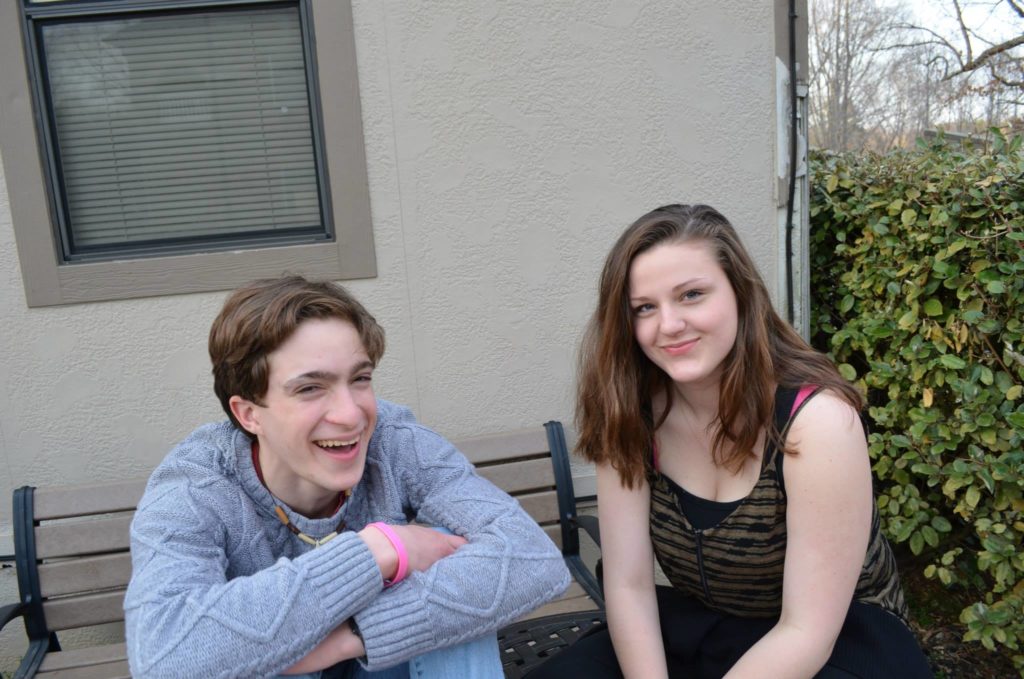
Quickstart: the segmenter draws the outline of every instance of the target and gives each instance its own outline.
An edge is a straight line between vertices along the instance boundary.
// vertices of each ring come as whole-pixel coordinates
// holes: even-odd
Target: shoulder
[[[375,429],[375,435],[387,429],[418,424],[416,419],[411,410],[406,406],[381,399],[377,399],[376,403],[377,407],[377,421]]]
[[[793,419],[786,437],[786,442],[797,454],[786,458],[786,470],[787,490],[793,487],[790,481],[833,479],[839,483],[844,479],[867,478],[870,484],[870,465],[865,434],[858,411],[840,396],[829,390],[823,390],[815,394],[800,407]]]
[[[377,400],[378,418],[368,454],[372,457],[387,458],[408,450],[415,450],[419,455],[436,453],[441,451],[454,450],[454,446],[438,433],[418,422],[412,412],[408,407],[381,400]]]
[[[853,406],[836,393],[827,388],[814,393],[805,400],[794,415],[790,427],[789,443],[800,449],[798,437],[801,433],[809,436],[832,435],[842,432],[855,436],[864,437],[864,432],[859,413]]]
[[[238,456],[250,450],[248,437],[228,422],[224,422],[202,425],[173,448],[158,466],[148,480],[145,492],[139,504],[137,516],[146,516],[164,506],[177,506],[177,511],[196,510],[200,498],[210,499],[226,495],[235,496],[241,489],[238,473]]]

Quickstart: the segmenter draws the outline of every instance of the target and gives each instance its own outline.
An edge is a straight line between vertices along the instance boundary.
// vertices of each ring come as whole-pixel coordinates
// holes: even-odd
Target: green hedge
[[[812,337],[818,347],[831,353],[845,376],[856,383],[869,398],[870,452],[878,484],[878,505],[890,540],[908,545],[926,576],[969,592],[976,601],[961,612],[966,639],[1011,649],[1024,677],[1024,424],[1024,159],[1019,136],[1008,143],[1000,137],[991,155],[965,151],[937,143],[886,155],[817,153],[812,155],[811,236]]]

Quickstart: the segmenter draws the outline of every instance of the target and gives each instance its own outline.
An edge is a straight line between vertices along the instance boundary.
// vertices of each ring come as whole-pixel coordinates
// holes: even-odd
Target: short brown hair
[[[629,302],[629,275],[633,261],[640,254],[666,243],[702,243],[708,245],[729,281],[737,301],[737,334],[734,346],[724,360],[720,390],[717,429],[712,440],[715,463],[736,470],[751,453],[762,428],[777,445],[782,443],[772,421],[774,386],[797,387],[815,385],[830,389],[858,411],[862,405],[860,394],[840,374],[828,358],[810,347],[773,309],[767,288],[729,220],[710,205],[677,205],[662,206],[642,216],[623,232],[607,257],[599,285],[598,304],[588,326],[579,355],[576,420],[578,434],[577,451],[590,462],[609,463],[616,469],[625,487],[633,488],[650,470],[650,452],[655,430],[662,424],[672,403],[671,378],[647,358],[635,341],[633,316]],[[652,396],[660,391],[666,398],[665,412],[652,412]]]
[[[277,278],[256,280],[232,292],[211,326],[208,345],[214,379],[214,390],[224,410],[235,426],[243,429],[232,413],[229,401],[235,395],[259,404],[268,389],[269,365],[267,356],[289,339],[301,323],[310,319],[338,319],[353,324],[372,363],[376,365],[382,357],[385,349],[384,331],[362,305],[342,287],[330,282],[310,281],[300,276],[293,275]]]

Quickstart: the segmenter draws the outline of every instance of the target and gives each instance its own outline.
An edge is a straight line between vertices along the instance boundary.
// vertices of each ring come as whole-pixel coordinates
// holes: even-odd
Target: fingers
[[[466,539],[460,536],[454,535],[445,535],[448,543],[452,548],[452,552],[456,550],[460,547],[468,543]]]
[[[409,567],[414,570],[426,570],[440,559],[448,556],[467,543],[466,539],[459,536],[440,532],[431,528],[420,526],[393,526],[394,530],[401,536],[409,555]]]

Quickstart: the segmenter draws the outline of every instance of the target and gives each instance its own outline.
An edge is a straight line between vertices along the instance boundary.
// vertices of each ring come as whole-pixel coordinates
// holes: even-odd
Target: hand
[[[409,570],[423,571],[427,569],[440,559],[452,554],[460,547],[468,543],[465,538],[424,526],[414,525],[393,525],[392,528],[402,541],[408,554],[409,562]]]
[[[347,620],[330,632],[310,653],[282,673],[286,675],[312,673],[332,666],[342,661],[354,659],[365,655],[365,649],[362,641],[352,630]]]
[[[422,571],[427,569],[438,560],[453,553],[468,541],[461,537],[440,532],[432,528],[413,525],[390,525],[402,542],[408,555],[408,567],[410,571],[415,570]],[[386,580],[393,578],[397,570],[398,559],[396,551],[389,540],[379,529],[369,526],[358,533],[368,546]]]

